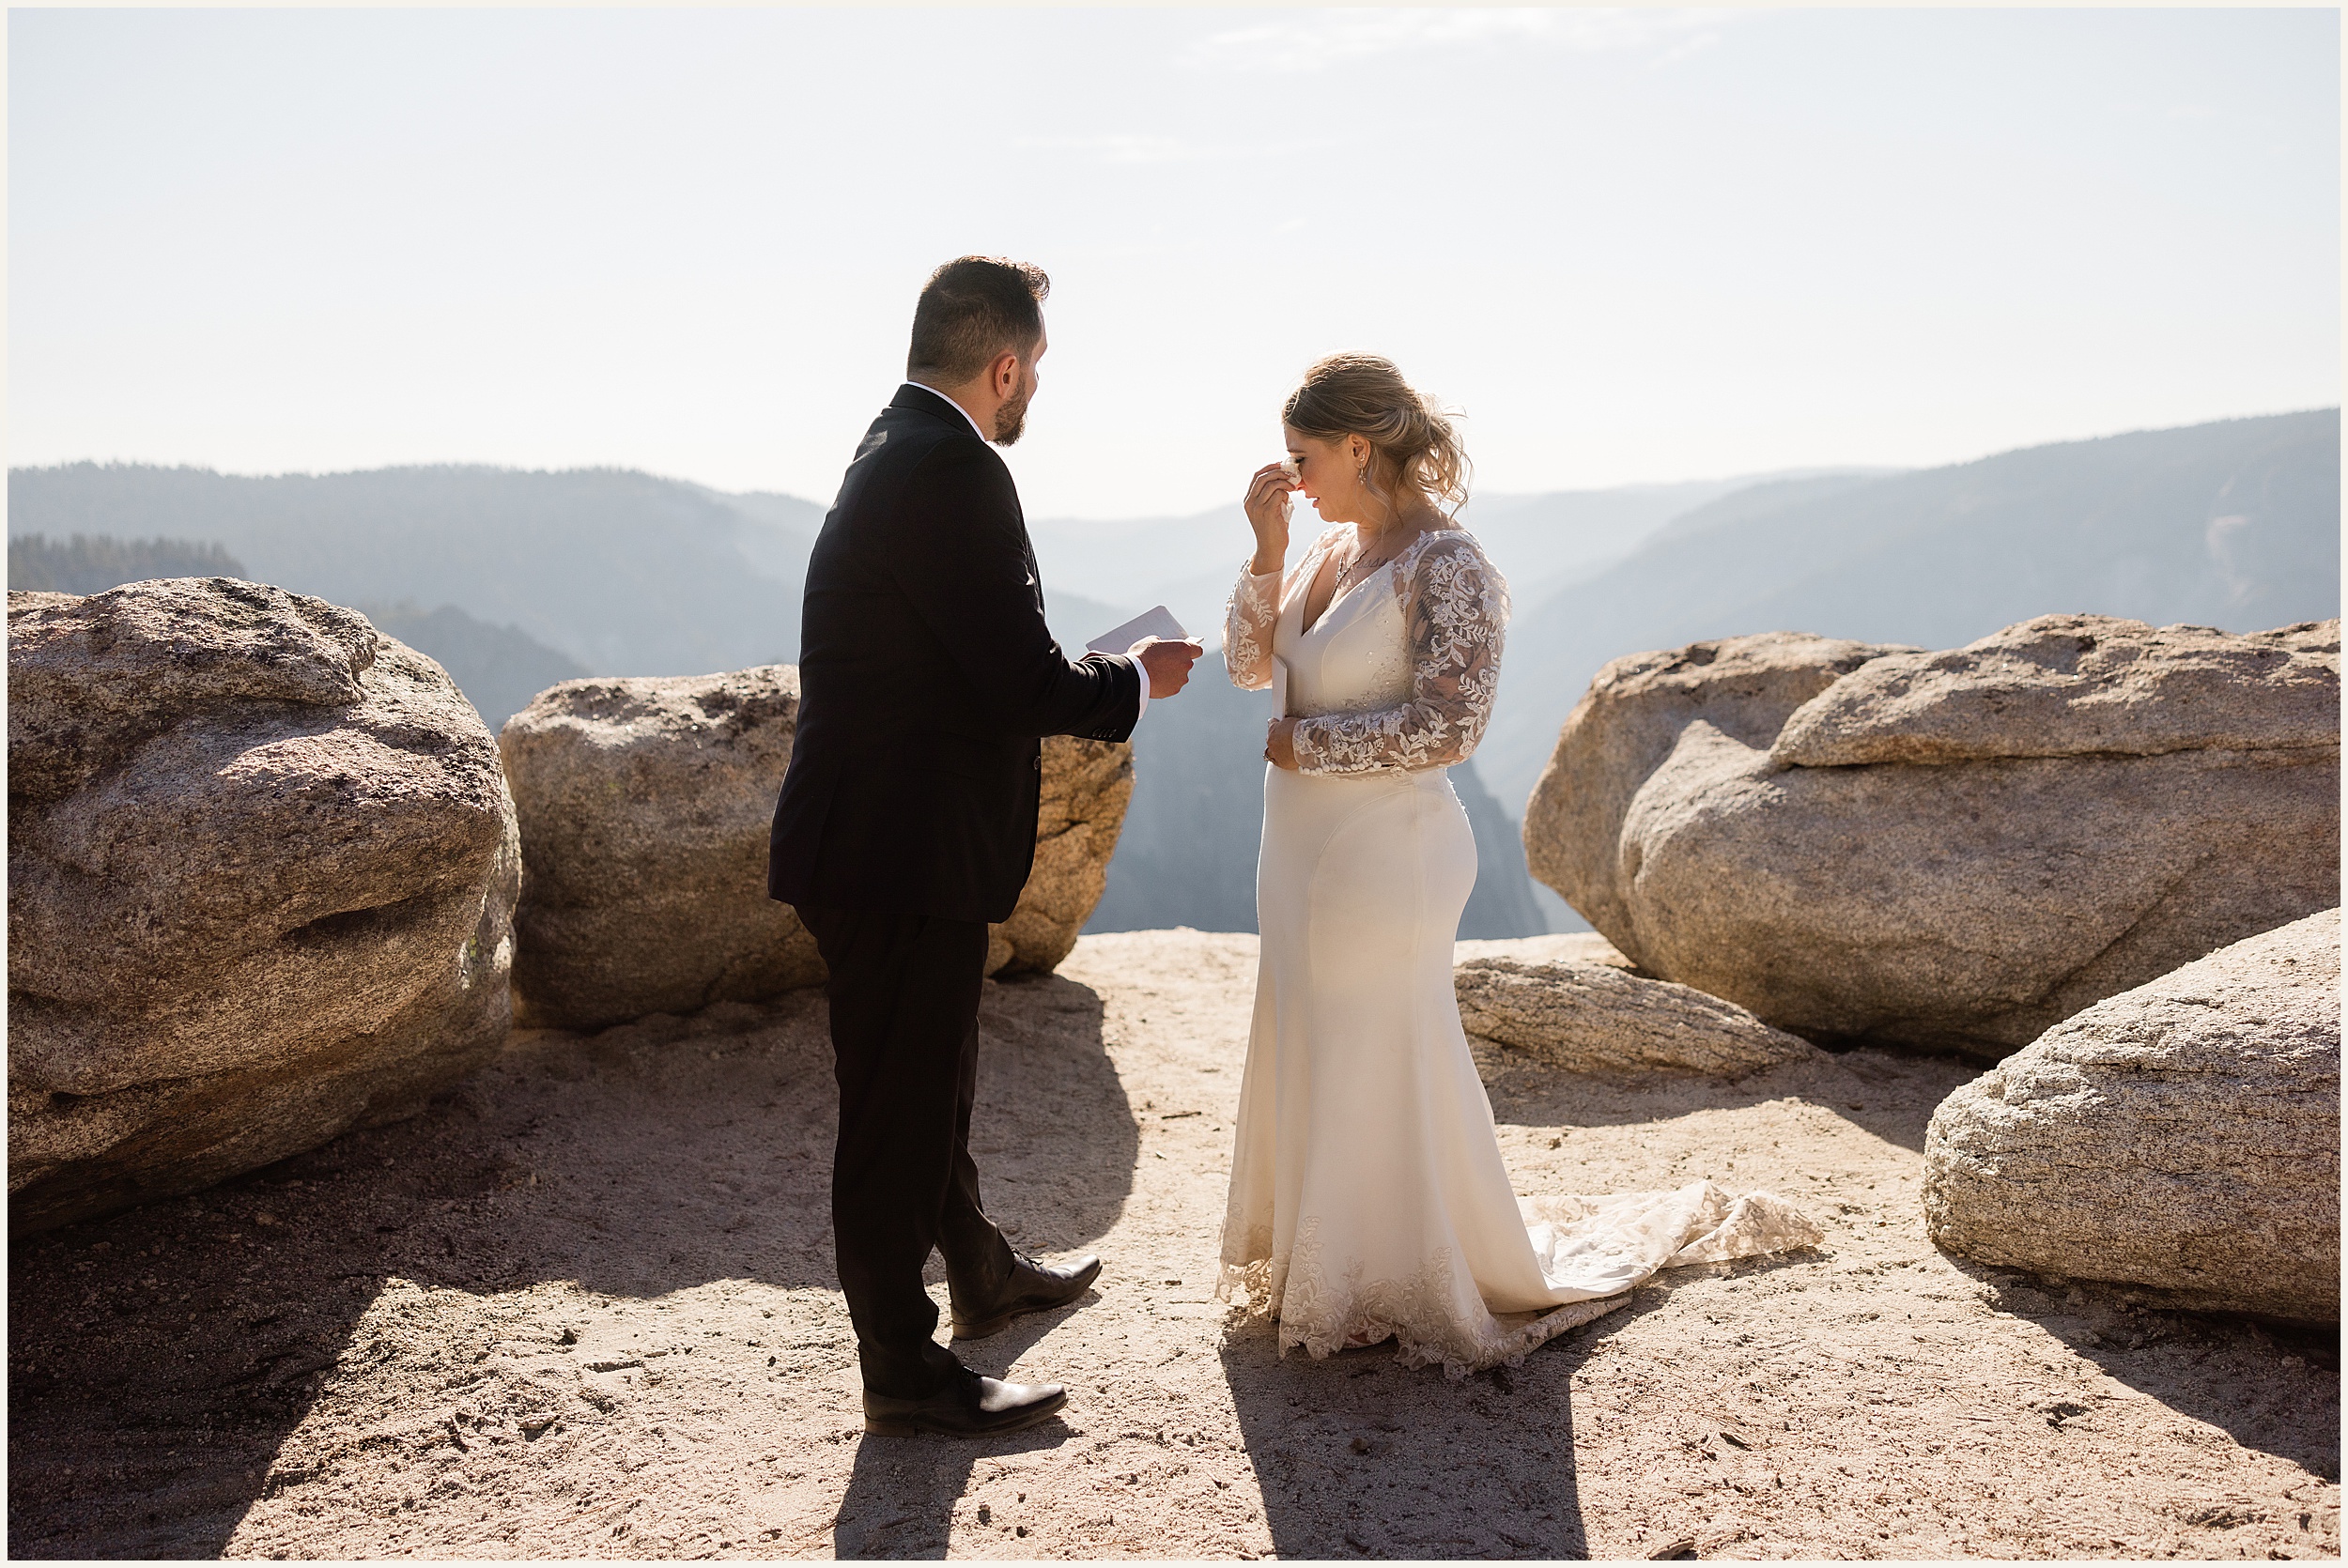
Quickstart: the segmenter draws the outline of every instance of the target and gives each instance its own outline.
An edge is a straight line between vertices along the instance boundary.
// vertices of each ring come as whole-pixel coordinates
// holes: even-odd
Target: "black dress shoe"
[[[951,1304],[952,1336],[955,1340],[981,1339],[1001,1331],[1016,1314],[1059,1307],[1078,1298],[1099,1274],[1103,1264],[1097,1256],[1087,1254],[1065,1266],[1045,1266],[1023,1253],[1014,1253],[1013,1270],[990,1301],[969,1304],[955,1299]]]
[[[1039,1423],[1058,1413],[1067,1404],[1066,1389],[1057,1384],[1015,1385],[966,1372],[947,1388],[924,1399],[897,1398],[866,1391],[863,1395],[867,1434],[899,1436],[933,1433],[966,1437],[982,1437],[1017,1431]]]

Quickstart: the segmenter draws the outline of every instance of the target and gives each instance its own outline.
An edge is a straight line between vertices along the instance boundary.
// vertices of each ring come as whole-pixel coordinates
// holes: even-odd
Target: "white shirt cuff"
[[[1135,723],[1136,730],[1146,713],[1151,698],[1149,673],[1130,653],[1127,658],[1134,668],[1137,677],[1139,697]]]

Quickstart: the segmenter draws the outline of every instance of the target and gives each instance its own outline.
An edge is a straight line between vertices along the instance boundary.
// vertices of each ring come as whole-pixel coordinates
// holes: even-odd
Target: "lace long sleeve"
[[[1263,689],[1272,684],[1274,632],[1278,614],[1284,577],[1280,572],[1253,575],[1244,561],[1227,606],[1225,628],[1225,656],[1231,684],[1243,690]]]
[[[1470,535],[1449,531],[1429,536],[1396,579],[1410,639],[1412,698],[1394,708],[1310,717],[1296,724],[1292,740],[1301,772],[1343,774],[1457,764],[1473,754],[1486,728],[1496,690],[1508,604],[1506,583]]]

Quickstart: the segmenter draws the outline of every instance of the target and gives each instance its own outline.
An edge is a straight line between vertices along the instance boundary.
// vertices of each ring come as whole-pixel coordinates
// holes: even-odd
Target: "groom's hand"
[[[1128,653],[1143,671],[1150,684],[1149,695],[1153,701],[1179,694],[1187,682],[1192,665],[1203,653],[1203,646],[1195,642],[1147,638],[1132,646]]]

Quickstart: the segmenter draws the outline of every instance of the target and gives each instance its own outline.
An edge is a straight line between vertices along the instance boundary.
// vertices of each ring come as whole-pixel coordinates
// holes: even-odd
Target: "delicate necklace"
[[[1372,551],[1366,549],[1341,571],[1335,589],[1335,594],[1342,594],[1352,582],[1365,579],[1372,572],[1387,563],[1401,552],[1398,546],[1373,562],[1370,559]],[[1384,544],[1383,533],[1393,531],[1392,527],[1382,533],[1380,544]]]

